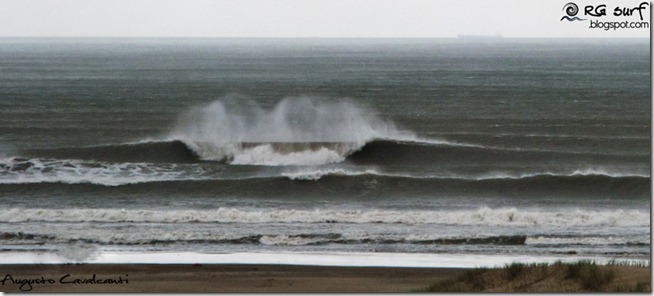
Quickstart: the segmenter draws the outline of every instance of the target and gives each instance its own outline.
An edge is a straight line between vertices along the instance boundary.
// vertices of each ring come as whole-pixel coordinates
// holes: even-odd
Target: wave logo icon
[[[569,21],[569,22],[578,21],[582,21],[586,19],[580,19],[580,18],[576,16],[579,10],[578,6],[574,3],[570,2],[566,4],[565,4],[563,8],[567,15],[563,16],[560,21],[562,21],[565,19]]]

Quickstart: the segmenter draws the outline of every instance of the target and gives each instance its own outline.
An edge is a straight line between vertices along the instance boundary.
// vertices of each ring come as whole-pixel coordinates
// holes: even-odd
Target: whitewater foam
[[[539,236],[535,237],[528,237],[525,244],[532,245],[616,245],[639,244],[649,244],[649,240],[643,240],[621,237],[604,237],[606,236],[599,237],[595,236],[589,237],[552,237]]]
[[[604,168],[599,168],[589,167],[587,168],[561,169],[558,171],[552,171],[530,172],[520,173],[496,171],[475,176],[471,179],[482,181],[481,180],[512,179],[522,179],[538,177],[579,177],[602,176],[615,178],[630,177],[639,177],[646,178],[650,177],[649,174],[636,173],[625,170],[612,170]],[[461,178],[470,178],[470,176],[458,176]]]
[[[117,186],[150,182],[184,180],[200,180],[205,177],[197,174],[188,175],[175,164],[163,165],[157,165],[145,163],[116,163],[90,162],[79,160],[61,160],[8,158],[0,161],[0,184],[26,184],[49,183],[82,184],[92,184],[108,186]]]
[[[499,171],[475,174],[463,174],[451,172],[443,172],[439,174],[408,172],[386,172],[375,168],[323,167],[290,168],[285,171],[268,175],[260,175],[235,179],[228,176],[216,175],[204,169],[201,165],[191,164],[113,163],[76,160],[66,160],[9,158],[0,160],[0,184],[33,184],[44,183],[89,184],[108,186],[117,186],[143,183],[176,181],[245,180],[283,177],[292,180],[319,180],[327,176],[348,177],[370,176],[375,177],[411,179],[440,179],[480,181],[493,180],[514,180],[544,177],[586,177],[601,176],[615,178],[623,178],[632,177],[649,178],[649,174],[645,174],[616,169],[596,168],[581,168],[561,169],[557,171],[513,172]],[[232,161],[238,164],[246,164],[292,166],[320,165],[331,158],[334,163],[342,160],[341,156],[326,148],[302,152],[296,152],[285,155],[276,154],[271,147],[256,146],[247,153],[243,153]]]
[[[648,178],[649,174],[642,174],[626,171],[611,170],[600,168],[560,169],[560,171],[522,172],[510,172],[496,171],[487,173],[471,174],[463,174],[448,172],[437,174],[426,173],[422,174],[418,173],[391,173],[385,172],[375,169],[360,169],[328,168],[311,168],[309,169],[300,169],[284,172],[281,175],[291,180],[309,180],[316,181],[328,176],[372,176],[394,178],[421,179],[439,179],[462,180],[478,181],[493,180],[514,180],[543,177],[585,177],[602,176],[615,178],[634,177]]]
[[[650,213],[634,210],[609,210],[601,211],[583,210],[553,211],[549,212],[522,210],[514,208],[492,208],[484,207],[473,210],[442,211],[436,210],[413,210],[401,211],[376,209],[362,210],[328,209],[304,210],[262,210],[254,209],[250,210],[224,207],[212,210],[137,210],[115,209],[26,209],[22,208],[0,209],[0,222],[25,222],[30,221],[53,222],[141,222],[164,223],[192,223],[196,222],[219,223],[362,223],[476,225],[513,225],[517,226],[550,225],[568,226],[572,225],[623,226],[649,226]]]
[[[338,168],[331,168],[329,169],[297,170],[299,171],[281,173],[283,174],[281,175],[291,180],[307,180],[316,181],[326,176],[332,175],[337,176],[358,176],[367,175],[388,176],[377,171],[370,169],[363,171],[356,171]]]
[[[327,241],[321,237],[307,237],[299,236],[277,235],[267,235],[263,236],[259,239],[259,242],[265,245],[276,245],[293,246],[308,245],[320,243]]]
[[[257,165],[278,166],[301,165],[317,165],[342,162],[349,153],[348,151],[331,150],[325,147],[322,147],[316,151],[312,150],[304,150],[296,152],[280,153],[275,150],[271,144],[264,144],[252,148],[248,148],[232,152],[234,156],[230,164],[243,165]]]

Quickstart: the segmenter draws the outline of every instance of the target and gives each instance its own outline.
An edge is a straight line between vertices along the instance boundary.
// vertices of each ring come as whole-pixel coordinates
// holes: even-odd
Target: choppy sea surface
[[[299,253],[348,254],[383,253],[460,256],[649,259],[651,254],[651,100],[649,40],[519,40],[477,41],[450,39],[40,39],[0,39],[0,254],[62,254],[72,261],[89,259],[102,253]]]

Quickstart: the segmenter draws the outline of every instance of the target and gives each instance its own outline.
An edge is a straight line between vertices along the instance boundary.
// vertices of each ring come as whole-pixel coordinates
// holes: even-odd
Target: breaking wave
[[[32,209],[21,208],[0,209],[0,222],[131,222],[154,223],[318,223],[343,223],[434,224],[457,225],[486,225],[510,226],[553,225],[568,226],[573,225],[596,226],[633,226],[650,227],[650,215],[648,211],[628,210],[605,210],[601,211],[583,210],[539,211],[519,210],[515,208],[492,208],[484,207],[472,210],[412,210],[402,211],[375,209],[363,210],[329,209],[302,210],[244,209],[226,207],[210,210],[139,210],[117,209]]]
[[[376,139],[394,138],[400,134],[392,122],[382,120],[370,109],[347,100],[329,101],[305,97],[285,98],[271,109],[264,109],[242,98],[227,97],[207,105],[194,108],[182,115],[168,138],[182,141],[203,160],[225,161],[234,164],[273,165],[313,165],[340,162],[367,143]]]
[[[368,165],[455,165],[459,166],[490,164],[495,167],[497,163],[515,165],[539,163],[547,164],[552,159],[578,164],[615,162],[630,163],[640,163],[644,160],[639,156],[626,156],[594,154],[590,153],[582,155],[570,153],[539,151],[512,151],[490,147],[439,140],[422,139],[404,134],[395,140],[383,139],[372,139],[364,143],[350,142],[248,142],[226,143],[221,146],[206,142],[191,142],[187,140],[153,141],[116,145],[30,150],[24,152],[25,158],[68,159],[87,160],[118,163],[176,163],[185,164],[212,161],[236,165],[297,166],[309,166],[343,162],[347,161],[355,164]]]
[[[527,164],[548,164],[554,159],[561,162],[578,164],[641,163],[648,160],[644,155],[608,155],[591,151],[587,153],[521,149],[513,149],[438,139],[423,139],[408,131],[398,129],[393,122],[381,119],[374,110],[347,100],[326,100],[304,97],[285,98],[270,108],[263,108],[243,98],[226,97],[206,105],[194,107],[180,116],[171,131],[162,137],[141,142],[96,146],[25,150],[21,156],[27,158],[66,159],[76,159],[120,163],[193,163],[212,161],[236,165],[287,166],[311,166],[347,162],[366,165],[428,165],[432,166],[453,165],[463,167],[467,165],[480,164],[496,167],[498,163],[519,166]]]

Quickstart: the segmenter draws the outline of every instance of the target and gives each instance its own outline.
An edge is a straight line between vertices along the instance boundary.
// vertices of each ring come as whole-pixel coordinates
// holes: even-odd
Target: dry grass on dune
[[[557,262],[553,264],[528,264],[514,263],[499,269],[491,269],[481,268],[467,271],[455,278],[444,280],[431,285],[420,292],[651,292],[650,266],[613,262],[604,266],[591,261],[580,261],[575,263],[567,263]]]

